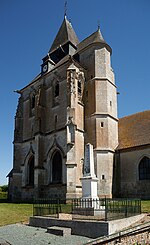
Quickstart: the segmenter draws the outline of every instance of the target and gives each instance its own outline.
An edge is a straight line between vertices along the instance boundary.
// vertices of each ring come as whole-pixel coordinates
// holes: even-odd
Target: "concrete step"
[[[66,236],[71,235],[71,228],[61,227],[57,226],[53,226],[51,227],[47,227],[47,232],[51,234],[53,234],[59,236]]]

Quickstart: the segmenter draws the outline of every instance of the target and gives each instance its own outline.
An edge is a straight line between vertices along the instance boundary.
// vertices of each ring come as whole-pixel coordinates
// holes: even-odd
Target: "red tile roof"
[[[141,112],[128,116],[124,117],[119,119],[119,145],[117,149],[124,149],[132,147],[146,145],[146,144],[150,144],[150,110],[148,110],[146,111]]]

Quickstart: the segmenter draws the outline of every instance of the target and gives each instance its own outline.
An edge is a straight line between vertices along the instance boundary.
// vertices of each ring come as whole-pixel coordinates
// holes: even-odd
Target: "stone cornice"
[[[118,87],[111,81],[106,77],[93,77],[93,78],[88,81],[92,81],[97,80],[104,81],[108,81],[108,82],[112,84],[110,85],[112,85],[116,88]]]
[[[95,151],[101,153],[106,153],[110,152],[111,153],[115,153],[115,148],[114,150],[112,149],[108,149],[110,148],[106,149],[108,148],[94,148],[94,153]]]
[[[90,116],[94,117],[95,115],[95,117],[104,118],[105,115],[105,118],[109,117],[113,119],[118,122],[119,120],[119,119],[115,117],[108,113],[95,113],[97,112],[94,113]]]

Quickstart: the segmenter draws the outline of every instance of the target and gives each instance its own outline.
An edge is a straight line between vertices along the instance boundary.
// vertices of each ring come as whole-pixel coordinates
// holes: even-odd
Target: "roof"
[[[119,143],[118,150],[123,149],[139,146],[150,144],[150,110],[145,111],[141,112],[128,116],[124,117],[120,119],[119,120]]]
[[[50,73],[51,72],[62,65],[70,61],[71,62],[76,64],[76,66],[81,68],[85,70],[86,70],[85,67],[81,66],[82,65],[71,56],[69,54],[67,55],[58,62],[54,67],[54,68],[47,73],[46,74]],[[41,77],[42,77],[41,74],[41,72],[39,75],[34,78],[31,82],[21,89],[17,91],[23,92],[22,91],[33,84]]]
[[[74,45],[76,46],[79,42],[78,38],[77,38],[76,34],[73,29],[71,23],[68,21],[66,16],[65,16],[62,24],[60,28],[52,45],[49,51],[50,53],[57,49],[59,46],[64,44],[68,42],[70,42]]]
[[[13,175],[13,168],[8,174],[6,177],[7,178],[8,177],[12,177]]]
[[[100,28],[98,28],[98,30],[85,39],[77,45],[77,52],[79,52],[81,50],[94,43],[98,43],[102,44],[107,47],[110,52],[112,52],[112,50],[110,46],[106,43],[101,33]]]

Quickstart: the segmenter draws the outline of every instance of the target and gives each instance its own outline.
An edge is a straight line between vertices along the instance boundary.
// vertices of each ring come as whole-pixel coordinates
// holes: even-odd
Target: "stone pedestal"
[[[97,186],[98,178],[89,176],[84,176],[86,177],[81,178],[82,184],[82,198],[87,198],[96,199],[98,198],[97,193]]]

